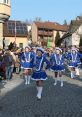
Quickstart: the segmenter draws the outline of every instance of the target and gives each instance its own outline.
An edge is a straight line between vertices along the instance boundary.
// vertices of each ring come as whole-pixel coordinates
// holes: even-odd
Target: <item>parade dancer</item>
[[[25,82],[26,86],[28,84],[30,84],[31,75],[31,71],[33,67],[34,60],[34,56],[33,55],[30,51],[31,50],[30,46],[26,46],[25,49],[25,51],[22,55],[22,65],[24,69]]]
[[[63,78],[62,80],[63,71],[65,70],[64,67],[64,55],[62,55],[62,51],[58,46],[57,48],[56,46],[55,51],[51,56],[50,58],[51,66],[51,70],[54,71],[55,79],[54,87],[55,85],[56,87],[58,78],[60,78],[61,83],[61,87],[63,87]]]
[[[47,78],[46,72],[43,70],[45,61],[47,65],[46,68],[46,70],[49,66],[50,65],[49,62],[44,55],[44,49],[42,48],[37,48],[36,51],[36,56],[34,70],[32,76],[32,80],[35,80],[36,81],[37,93],[38,91],[37,96],[37,97],[40,101],[41,97],[43,88],[43,80],[44,82]]]
[[[77,48],[73,48],[72,47],[71,52],[68,56],[69,57],[67,57],[69,61],[68,64],[69,69],[70,67],[71,74],[71,78],[75,78],[76,74],[78,77],[80,75],[79,72],[79,68],[78,67],[80,63],[81,65],[80,60],[80,59],[82,55],[78,52]]]

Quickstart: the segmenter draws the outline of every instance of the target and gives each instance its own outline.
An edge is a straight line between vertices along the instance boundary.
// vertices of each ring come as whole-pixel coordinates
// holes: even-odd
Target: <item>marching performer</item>
[[[25,82],[26,86],[28,84],[30,84],[31,75],[31,71],[33,67],[34,60],[34,56],[33,55],[30,51],[31,50],[30,46],[26,46],[25,48],[25,52],[23,53],[21,58],[22,60],[21,59],[23,69],[24,69]]]
[[[71,73],[71,78],[75,78],[76,74],[78,77],[80,75],[79,72],[79,68],[78,67],[80,63],[81,65],[80,60],[80,59],[82,55],[78,52],[77,48],[73,48],[72,47],[71,52],[68,56],[69,57],[67,57],[69,61],[68,64],[69,69],[70,67]]]
[[[41,99],[42,92],[43,88],[43,80],[44,82],[47,78],[47,77],[46,73],[43,69],[45,61],[47,65],[46,68],[47,69],[49,67],[50,63],[49,62],[44,55],[44,49],[42,48],[37,48],[36,51],[36,56],[34,70],[32,76],[32,80],[35,80],[36,82],[37,90],[38,94],[37,92],[37,98],[40,99]]]
[[[54,87],[55,86],[57,85],[57,80],[59,76],[61,83],[61,87],[63,87],[63,78],[62,80],[63,71],[65,70],[64,67],[64,55],[62,55],[62,51],[58,46],[57,48],[56,46],[55,51],[51,56],[50,58],[51,66],[51,70],[54,71],[55,79]]]

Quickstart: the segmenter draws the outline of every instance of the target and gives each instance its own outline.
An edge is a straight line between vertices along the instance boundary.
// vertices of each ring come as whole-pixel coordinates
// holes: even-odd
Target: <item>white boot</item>
[[[76,75],[79,76],[80,74],[78,66],[76,69],[75,67]]]
[[[75,78],[74,71],[71,71],[71,77],[73,80],[74,76]]]
[[[38,91],[37,96],[38,99],[41,99],[41,95],[42,93],[43,87],[37,87]]]
[[[55,78],[55,81],[54,86],[58,85],[57,84],[57,78]]]
[[[61,87],[63,87],[63,81],[61,81]]]
[[[25,85],[29,84],[28,83],[28,78],[26,74],[25,76]]]
[[[63,87],[63,82],[61,82],[61,87]]]
[[[31,76],[29,74],[28,79],[28,83],[27,83],[29,86],[30,82]]]
[[[63,77],[60,77],[61,85],[62,88],[63,86]]]

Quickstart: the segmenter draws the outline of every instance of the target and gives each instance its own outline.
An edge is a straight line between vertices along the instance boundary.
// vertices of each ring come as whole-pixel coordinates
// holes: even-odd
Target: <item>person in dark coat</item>
[[[11,68],[14,60],[13,59],[13,58],[8,50],[7,50],[4,55],[3,58],[3,62],[5,65],[5,72],[6,70],[5,75],[6,75],[6,79],[9,80],[12,78],[12,69]]]

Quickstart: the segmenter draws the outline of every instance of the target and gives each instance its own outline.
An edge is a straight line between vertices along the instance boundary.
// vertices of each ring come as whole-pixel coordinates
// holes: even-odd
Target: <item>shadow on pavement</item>
[[[6,81],[0,81],[0,92],[1,94],[1,89],[3,89],[5,87]]]

